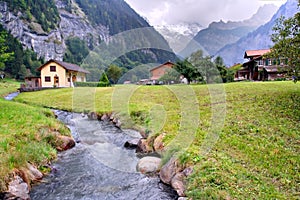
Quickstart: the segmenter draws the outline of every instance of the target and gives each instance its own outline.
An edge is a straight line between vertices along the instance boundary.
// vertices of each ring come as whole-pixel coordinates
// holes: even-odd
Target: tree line
[[[173,68],[168,70],[166,74],[159,79],[159,81],[168,82],[180,82],[180,77],[181,79],[185,78],[187,83],[192,83],[190,82],[199,83],[221,83],[232,82],[234,79],[235,70],[226,67],[223,60],[220,56],[216,57],[212,62],[212,58],[209,56],[204,56],[202,50],[198,50],[183,60],[178,60],[173,67]]]

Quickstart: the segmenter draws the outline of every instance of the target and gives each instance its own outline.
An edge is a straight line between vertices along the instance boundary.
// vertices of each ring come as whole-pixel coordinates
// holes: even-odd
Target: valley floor
[[[25,112],[19,107],[32,107],[32,112],[37,113],[37,117],[43,116],[43,112],[36,110],[42,107],[52,108],[80,112],[96,111],[98,113],[116,112],[127,127],[141,129],[152,138],[164,133],[163,141],[166,147],[178,152],[178,159],[183,167],[193,166],[194,171],[187,181],[187,195],[193,199],[213,198],[218,199],[297,199],[299,195],[300,169],[300,83],[295,84],[291,82],[241,82],[221,85],[161,86],[118,86],[106,88],[69,88],[20,94],[15,100],[17,102],[5,102],[1,100],[2,108],[12,106],[4,112],[9,113],[1,117],[1,122],[8,123],[9,115],[14,104],[16,110],[15,117]],[[22,127],[16,127],[15,131],[8,126],[2,127],[8,135],[35,124],[35,120],[30,122],[25,118]],[[7,145],[0,145],[0,152],[5,152]],[[1,138],[1,144],[5,142]]]

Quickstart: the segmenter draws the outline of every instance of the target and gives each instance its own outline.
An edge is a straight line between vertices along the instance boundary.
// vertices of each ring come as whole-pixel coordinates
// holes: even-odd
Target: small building
[[[168,68],[169,69],[173,68],[174,64],[175,63],[173,63],[169,61],[163,64],[153,68],[150,70],[151,76],[150,80],[154,82],[154,83],[158,81],[160,77],[161,78],[166,72]]]
[[[60,61],[54,60],[52,59],[47,62],[38,68],[39,71],[41,71],[41,87],[72,87],[74,86],[73,82],[86,82],[86,76],[89,72],[75,64],[68,63]]]
[[[38,88],[42,87],[41,83],[41,79],[40,77],[28,76],[30,77],[25,77],[25,83],[24,87],[29,88]]]
[[[244,63],[243,64],[241,69],[236,72],[235,76],[235,80],[239,81],[240,80],[274,80],[278,78],[283,78],[287,72],[286,60],[284,59],[272,58],[266,58],[263,56],[270,52],[270,49],[263,49],[261,50],[250,50],[246,51],[244,55],[244,59],[248,59],[248,61]]]

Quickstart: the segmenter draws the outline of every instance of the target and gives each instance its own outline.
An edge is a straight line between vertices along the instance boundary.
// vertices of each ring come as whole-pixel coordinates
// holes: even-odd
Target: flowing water
[[[9,101],[13,99],[20,94],[18,93],[20,92],[13,92],[15,93],[11,93],[3,98],[6,100],[10,100]]]
[[[144,200],[166,200],[177,199],[177,196],[171,188],[161,183],[158,177],[148,177],[136,172],[136,165],[138,161],[134,150],[128,150],[123,147],[124,143],[128,140],[140,137],[138,133],[132,130],[121,130],[108,123],[89,119],[85,116],[83,117],[79,114],[73,114],[61,111],[56,111],[59,119],[69,126],[73,135],[74,139],[78,142],[74,148],[65,152],[59,153],[58,160],[53,165],[53,170],[48,176],[43,179],[43,183],[37,185],[32,188],[30,195],[32,199],[41,200],[47,199],[51,200],[58,199],[68,199],[76,200],[80,199],[89,200],[114,200],[112,199],[131,200],[135,199]]]

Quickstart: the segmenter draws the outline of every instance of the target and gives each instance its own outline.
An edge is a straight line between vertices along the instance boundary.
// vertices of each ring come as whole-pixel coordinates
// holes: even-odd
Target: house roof
[[[152,71],[166,65],[172,65],[172,66],[175,64],[169,61],[163,64],[158,66],[151,69],[149,70]]]
[[[51,59],[40,67],[38,69],[39,71],[48,64],[52,62],[54,62],[59,65],[63,67],[68,70],[73,71],[85,73],[88,74],[86,73],[90,73],[90,72],[86,70],[75,64],[65,62],[52,59]]]
[[[262,49],[260,50],[249,50],[245,51],[244,58],[258,57],[270,52],[270,49]]]

